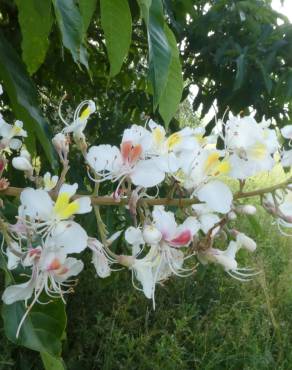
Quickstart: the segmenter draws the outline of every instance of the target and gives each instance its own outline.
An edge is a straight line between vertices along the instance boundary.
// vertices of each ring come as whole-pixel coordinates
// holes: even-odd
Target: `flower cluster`
[[[19,283],[7,287],[1,297],[6,305],[22,300],[29,302],[27,310],[19,326],[17,336],[26,317],[35,303],[43,303],[44,297],[64,299],[64,294],[72,292],[77,281],[76,276],[83,270],[83,261],[70,255],[81,254],[86,249],[92,252],[92,262],[99,277],[106,278],[114,271],[125,268],[131,271],[133,285],[155,303],[155,288],[173,276],[189,276],[195,272],[198,264],[214,263],[220,266],[230,275],[240,281],[247,281],[260,272],[247,267],[240,267],[236,259],[239,250],[255,252],[256,242],[234,227],[234,219],[243,215],[254,215],[256,207],[241,202],[241,198],[260,195],[263,206],[275,219],[282,233],[289,234],[286,229],[292,227],[292,179],[270,188],[260,189],[249,193],[243,191],[247,179],[264,171],[271,171],[275,165],[292,166],[292,150],[282,150],[279,143],[280,134],[285,138],[292,140],[292,126],[284,127],[280,133],[270,121],[257,122],[252,116],[240,117],[230,116],[227,122],[219,121],[211,134],[206,136],[204,127],[187,127],[168,136],[164,127],[150,120],[143,126],[133,125],[125,130],[119,146],[104,144],[90,147],[84,133],[88,121],[96,108],[93,100],[86,100],[77,107],[72,122],[65,120],[59,107],[60,118],[65,127],[51,139],[64,169],[59,177],[48,172],[40,176],[41,169],[32,164],[31,156],[19,138],[27,136],[20,122],[10,125],[0,115],[1,181],[12,150],[18,151],[11,161],[14,168],[23,172],[30,186],[19,190],[20,200],[15,224],[11,224],[4,217],[0,219],[2,236],[2,251],[7,257],[8,270],[24,271],[29,277]],[[93,187],[91,195],[77,195],[78,184],[67,184],[66,177],[69,167],[69,152],[72,142],[70,135],[83,156]],[[109,236],[101,217],[99,205],[119,205],[128,208],[134,224]],[[90,235],[74,216],[95,213],[99,235]],[[104,182],[114,183],[114,193],[98,195],[99,184]],[[234,180],[238,180],[239,188],[234,194]],[[166,208],[170,205],[178,207],[176,212]],[[115,240],[119,240],[117,249],[111,245]],[[2,194],[10,189],[2,186]],[[158,197],[161,192],[166,194],[164,198]],[[225,249],[218,248],[224,242]]]

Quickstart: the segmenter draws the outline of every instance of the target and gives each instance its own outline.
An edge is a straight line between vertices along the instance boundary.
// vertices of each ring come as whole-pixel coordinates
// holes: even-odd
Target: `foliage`
[[[274,118],[280,127],[291,121],[292,76],[291,71],[292,64],[291,53],[291,46],[292,28],[286,17],[271,9],[270,1],[258,0],[235,1],[231,0],[207,1],[196,1],[194,5],[192,1],[187,0],[173,1],[166,0],[166,8],[179,42],[184,43],[183,56],[184,79],[199,86],[199,92],[192,106],[195,112],[202,103],[203,107],[202,114],[206,114],[214,103],[218,106],[217,114],[218,118],[222,117],[227,107],[235,114],[246,111],[249,106],[257,111],[258,118],[265,116]]]

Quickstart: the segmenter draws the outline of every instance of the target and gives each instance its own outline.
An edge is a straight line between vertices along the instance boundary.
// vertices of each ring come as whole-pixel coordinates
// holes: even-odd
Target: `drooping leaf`
[[[264,81],[265,87],[268,93],[271,93],[271,91],[273,87],[273,83],[265,66],[261,61],[257,60],[256,61],[256,62],[260,70]]]
[[[182,68],[179,57],[179,52],[174,34],[167,25],[165,30],[171,50],[171,60],[169,68],[169,72],[166,85],[161,97],[159,105],[159,111],[166,125],[167,126],[175,113],[176,112],[182,96],[183,86]]]
[[[154,96],[153,97],[153,104],[155,109],[160,101],[161,97],[166,85],[169,72],[169,68],[171,59],[171,51],[165,31],[165,24],[163,12],[163,8],[161,0],[156,0],[151,2],[147,0],[140,0],[139,3],[143,17],[147,27],[148,37],[149,59],[149,76],[153,89]]]
[[[110,76],[113,77],[119,72],[125,58],[128,53],[131,41],[132,25],[132,20],[128,0],[118,0],[112,1],[104,0],[100,0],[101,23],[105,36],[107,50],[110,63]]]
[[[85,35],[89,26],[97,5],[97,0],[79,0],[79,4],[80,12],[82,17],[83,23],[83,34]]]
[[[149,11],[150,5],[151,7],[152,0],[137,0],[140,8],[141,12],[146,24],[148,23]]]
[[[81,15],[79,9],[76,4],[74,0],[52,0],[59,29],[61,33],[63,45],[70,51],[73,58],[76,63],[82,63],[88,70],[88,62],[87,53],[85,48],[83,44],[83,23]]]
[[[14,343],[42,353],[45,352],[54,357],[60,357],[62,347],[61,342],[66,325],[66,315],[63,302],[59,299],[45,305],[35,304],[23,324],[18,338],[16,338],[16,333],[21,320],[26,311],[26,309],[23,302],[16,302],[10,305],[3,305],[2,311],[2,315],[4,323],[4,328],[7,338]]]
[[[49,45],[49,39],[48,39],[51,29],[53,20],[51,10],[51,0],[44,0],[40,1],[36,0],[15,0],[18,8],[18,17],[22,35],[22,58],[26,65],[29,73],[32,74],[37,71],[44,61]]]
[[[6,260],[2,251],[0,249],[0,269],[4,271],[5,277],[5,286],[13,282],[14,280],[10,270],[8,270],[7,265],[7,264]],[[3,236],[1,234],[1,240]]]
[[[233,88],[233,91],[235,91],[241,88],[242,85],[245,77],[245,65],[246,61],[245,59],[246,57],[244,53],[243,52],[236,60],[236,64],[237,66],[235,80]]]
[[[49,354],[45,352],[40,353],[41,357],[45,370],[66,370],[66,367],[64,361],[60,357],[58,358],[54,357]]]
[[[36,90],[29,76],[28,75],[24,65],[14,50],[0,31],[0,77],[3,81],[5,90],[8,94],[11,106],[16,117],[24,122],[24,127],[28,132],[28,148],[32,149],[32,144],[34,139],[37,138],[41,144],[47,157],[54,169],[56,166],[56,162],[52,145],[50,139],[51,136],[47,122],[42,115],[38,107],[38,99]]]

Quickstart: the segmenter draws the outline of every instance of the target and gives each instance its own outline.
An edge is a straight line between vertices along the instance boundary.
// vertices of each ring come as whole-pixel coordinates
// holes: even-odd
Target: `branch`
[[[152,198],[144,198],[139,200],[139,202],[146,204],[150,206],[159,205],[174,206],[184,208],[194,204],[201,203],[195,198]],[[71,198],[73,199],[77,199],[84,196],[90,197],[93,205],[106,206],[121,206],[128,205],[130,197],[121,198],[118,202],[109,196],[98,196],[82,194],[77,194]],[[289,177],[288,179],[276,185],[248,192],[240,192],[235,193],[233,199],[236,200],[244,198],[259,196],[264,194],[273,192],[278,189],[284,188],[288,185],[292,183],[292,177]],[[9,187],[8,188],[0,192],[0,194],[8,196],[19,197],[24,188]],[[51,194],[52,198],[56,200],[56,194]]]

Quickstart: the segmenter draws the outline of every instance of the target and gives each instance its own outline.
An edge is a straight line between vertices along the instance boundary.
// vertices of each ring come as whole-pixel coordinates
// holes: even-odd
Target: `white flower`
[[[205,234],[207,234],[210,229],[217,223],[220,221],[220,218],[215,214],[213,212],[207,205],[207,204],[202,203],[200,204],[196,204],[192,205],[192,208],[195,212],[199,222],[200,222],[200,227]]]
[[[226,250],[223,251],[215,248],[210,248],[205,251],[200,251],[198,254],[198,258],[200,262],[204,265],[210,263],[216,263],[222,266],[227,273],[234,278],[241,281],[247,281],[249,280],[260,272],[253,272],[253,269],[247,268],[239,268],[236,259],[236,255],[242,245],[237,241],[231,241],[228,246]],[[245,248],[251,251],[251,249]]]
[[[67,160],[67,156],[69,151],[69,142],[67,137],[62,133],[58,133],[53,137],[52,142],[60,158],[63,162]]]
[[[199,222],[193,217],[188,217],[183,224],[179,225],[175,222],[174,214],[170,212],[166,212],[162,206],[155,206],[152,213],[153,225],[145,225],[141,234],[141,229],[129,228],[126,233],[126,240],[134,245],[143,245],[146,243],[151,246],[148,252],[143,258],[131,256],[120,256],[119,263],[132,269],[135,277],[141,283],[144,293],[147,298],[152,299],[155,307],[154,295],[156,283],[163,281],[174,274],[180,276],[187,276],[184,274],[192,272],[192,269],[183,269],[183,263],[185,258],[183,252],[177,248],[189,245],[192,240],[195,233],[199,230],[200,226]],[[139,289],[135,284],[135,288]]]
[[[277,150],[279,146],[275,130],[268,128],[269,122],[264,121],[258,124],[252,116],[242,117],[231,117],[227,122],[225,128],[225,146],[230,155],[229,159],[231,166],[230,176],[235,178],[242,179],[255,175],[261,171],[267,171],[272,169],[274,165],[273,155]]]
[[[194,236],[200,228],[200,224],[196,218],[191,216],[186,219],[182,224],[178,226],[175,220],[174,214],[171,212],[166,212],[163,206],[155,206],[152,213],[153,221],[153,225],[161,234],[161,238],[159,242],[168,244],[169,246],[176,247],[186,246],[190,244]]]
[[[292,137],[292,125],[287,125],[285,126],[280,130],[283,137],[287,139],[290,139],[291,141]]]
[[[146,225],[143,229],[143,238],[147,244],[152,245],[156,245],[160,242],[162,238],[162,234],[155,226],[151,225]]]
[[[137,280],[141,283],[143,291],[146,297],[153,300],[153,305],[155,309],[155,288],[157,283],[162,282],[169,278],[173,273],[182,277],[181,272],[189,272],[189,270],[183,269],[184,255],[182,251],[171,248],[163,248],[153,245],[146,256],[141,259],[135,258],[130,266]],[[135,284],[134,287],[140,290]]]
[[[36,189],[28,188],[24,189],[20,196],[21,204],[19,208],[19,217],[27,227],[31,227],[39,232],[45,237],[53,238],[56,244],[63,247],[66,253],[78,253],[87,247],[87,235],[84,229],[77,223],[69,219],[74,215],[87,213],[91,211],[91,202],[89,197],[82,197],[70,202],[70,198],[76,193],[77,188],[77,184],[71,185],[63,184],[59,192],[56,202],[52,200],[47,191],[40,189]]]
[[[257,210],[255,206],[251,205],[240,205],[235,208],[236,212],[242,214],[253,215],[255,214]]]
[[[20,170],[26,172],[32,173],[33,172],[33,168],[30,162],[24,157],[18,156],[20,157],[14,157],[12,160],[12,165],[15,169]]]
[[[275,191],[273,195],[269,193],[264,195],[263,201],[263,205],[265,209],[273,215],[276,219],[278,226],[279,230],[283,235],[287,236],[291,236],[291,233],[288,233],[282,229],[285,228],[292,228],[292,191],[289,187],[284,190],[279,189]]]
[[[204,185],[194,192],[194,194],[200,201],[205,202],[210,209],[216,212],[224,213],[228,213],[231,208],[233,197],[232,193],[228,186],[222,182],[218,180],[213,180]]]
[[[1,84],[0,85],[0,95],[4,94],[3,93],[3,88]]]
[[[292,165],[292,149],[286,151],[282,151],[281,154],[281,163],[283,167],[291,167]]]
[[[251,252],[253,252],[257,249],[256,248],[257,245],[255,241],[243,233],[239,232],[236,236],[236,240],[239,245],[245,249]]]
[[[16,169],[22,171],[24,171],[26,176],[30,178],[33,174],[33,167],[31,163],[31,156],[29,152],[24,148],[21,148],[20,156],[12,158],[12,166]]]
[[[11,241],[11,243],[7,246],[6,255],[8,260],[7,263],[7,268],[10,270],[16,269],[21,260],[22,252],[20,245],[16,242],[15,241]]]
[[[115,182],[119,180],[119,184],[121,184],[125,178],[130,178],[134,185],[146,187],[152,187],[157,185],[163,181],[165,177],[165,171],[161,167],[156,158],[145,159],[142,143],[147,147],[147,140],[145,140],[145,144],[141,138],[141,143],[137,144],[133,142],[127,141],[122,142],[120,151],[116,146],[104,145],[94,146],[89,149],[86,159],[90,166],[98,177],[103,181],[108,180]]]
[[[69,256],[68,258],[64,250],[53,245],[48,244],[42,249],[38,249],[38,258],[35,259],[30,280],[24,283],[8,286],[5,290],[2,296],[4,303],[8,305],[18,301],[24,300],[28,301],[33,295],[33,299],[26,312],[22,318],[17,329],[16,338],[18,338],[20,330],[25,320],[34,304],[39,301],[39,298],[43,290],[45,291],[48,296],[53,298],[58,297],[62,298],[64,302],[63,294],[70,292],[70,286],[66,281],[70,277],[78,275],[83,270],[83,262]]]
[[[59,177],[57,176],[53,176],[48,172],[47,171],[43,177],[43,181],[44,189],[45,191],[49,191],[53,189],[57,184]]]
[[[64,133],[72,133],[78,137],[82,136],[82,134],[86,126],[88,120],[91,114],[95,112],[96,108],[95,103],[91,100],[85,100],[79,104],[74,114],[73,121],[71,124],[68,124],[66,120],[62,117],[61,110],[61,104],[59,107],[59,115],[62,121],[66,126],[63,130]]]
[[[23,122],[17,120],[14,125],[9,125],[11,124],[6,123],[1,114],[0,116],[0,135],[2,138],[0,142],[1,148],[3,149],[8,147],[11,149],[16,150],[20,148],[22,144],[21,140],[20,140],[14,137],[27,137],[27,133],[23,128]]]
[[[181,130],[170,135],[167,140],[166,144],[168,151],[173,151],[176,153],[183,153],[187,151],[192,152],[197,151],[200,147],[202,143],[203,139],[204,129],[200,127],[195,129],[188,127],[186,127]]]
[[[97,275],[102,278],[106,278],[106,277],[110,276],[112,270],[110,265],[117,263],[116,255],[112,253],[108,247],[110,244],[120,236],[121,232],[115,232],[106,242],[107,245],[103,245],[101,242],[94,238],[88,238],[88,246],[92,251],[92,262],[96,270]]]
[[[145,243],[145,241],[143,237],[142,232],[140,228],[136,228],[131,226],[125,231],[125,239],[131,246],[132,244],[132,255],[136,256],[137,255],[140,253],[141,249],[141,247],[143,247]]]

